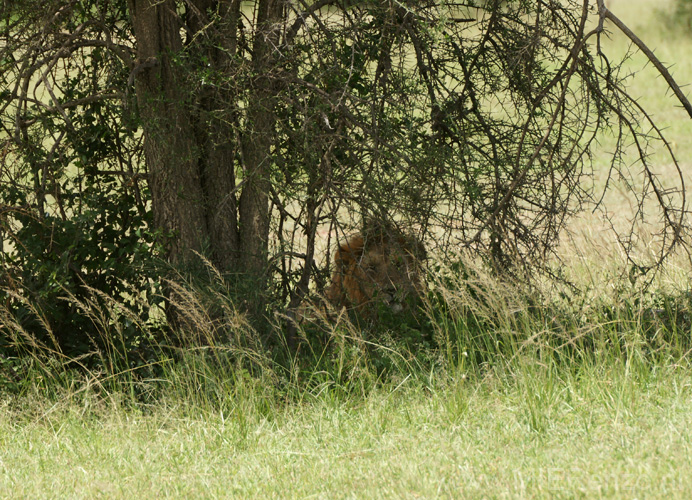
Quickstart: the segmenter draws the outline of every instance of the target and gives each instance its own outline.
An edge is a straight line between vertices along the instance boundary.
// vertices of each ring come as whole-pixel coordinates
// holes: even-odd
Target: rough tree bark
[[[237,220],[238,214],[238,203],[235,195],[236,179],[234,166],[237,152],[234,126],[237,120],[237,110],[228,104],[235,101],[233,90],[223,86],[208,85],[200,91],[195,127],[200,152],[199,165],[205,202],[205,212],[211,261],[219,270],[230,271],[237,269],[239,259],[240,243]],[[206,30],[210,22],[207,13],[218,11],[224,22],[217,28],[222,38],[204,49],[205,53],[199,55],[219,74],[228,75],[236,71],[232,62],[237,53],[237,37],[240,14],[240,0],[221,1],[209,0],[197,0],[189,3],[188,26],[193,36],[207,36]],[[223,110],[222,119],[212,119],[219,110]]]
[[[279,46],[284,7],[284,0],[266,0],[259,3],[252,47],[252,91],[245,114],[242,136],[238,131],[238,108],[229,109],[230,103],[237,102],[237,88],[198,83],[185,78],[182,69],[187,67],[176,58],[186,57],[187,65],[196,63],[230,79],[238,70],[236,57],[240,17],[240,1],[189,0],[186,4],[186,35],[188,40],[198,37],[216,37],[209,43],[197,43],[186,46],[181,36],[180,18],[173,0],[128,0],[137,44],[137,59],[134,71],[138,105],[142,118],[155,224],[165,234],[168,257],[172,264],[180,266],[190,262],[196,252],[203,252],[220,271],[234,273],[257,290],[263,290],[266,281],[268,256],[270,169],[276,119],[274,110],[277,88],[273,72],[278,60],[275,49]],[[254,317],[262,312],[262,300],[255,296],[245,304]],[[209,29],[211,15],[218,15],[213,32]]]
[[[134,69],[137,100],[142,120],[145,139],[145,153],[150,181],[155,226],[171,237],[166,239],[168,257],[173,264],[181,264],[195,251],[200,252],[208,232],[199,164],[200,157],[196,142],[190,113],[182,87],[179,72],[172,58],[183,49],[173,0],[128,0],[137,44],[137,58]]]
[[[283,15],[283,0],[267,0],[259,3],[257,20],[258,28],[253,47],[253,65],[256,77],[253,82],[255,98],[249,103],[248,118],[248,128],[243,139],[243,165],[244,185],[240,199],[240,236],[241,266],[251,276],[263,281],[267,265],[267,248],[269,229],[269,170],[276,117],[273,110],[276,96],[276,80],[271,77],[277,61],[276,51],[279,43],[279,23]]]

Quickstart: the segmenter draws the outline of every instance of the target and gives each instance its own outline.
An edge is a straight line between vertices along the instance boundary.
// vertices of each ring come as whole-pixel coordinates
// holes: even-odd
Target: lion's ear
[[[335,253],[335,263],[338,265],[348,265],[352,262],[357,260],[362,254],[364,246],[364,240],[362,236],[358,235],[343,243]]]
[[[427,253],[426,249],[424,245],[420,240],[415,237],[406,235],[407,236],[401,235],[397,238],[397,243],[401,249],[405,249],[409,253],[416,259],[421,260],[427,260]]]

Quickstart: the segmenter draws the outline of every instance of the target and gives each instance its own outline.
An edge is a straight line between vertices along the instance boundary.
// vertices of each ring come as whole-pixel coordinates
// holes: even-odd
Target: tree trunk
[[[172,57],[183,49],[173,0],[128,0],[137,44],[137,58],[134,70],[137,98],[145,139],[145,155],[148,169],[155,226],[163,231],[169,260],[175,265],[187,261],[193,251],[201,252],[208,232],[201,178],[199,149],[196,143],[190,112],[179,74],[180,68],[174,65]]]
[[[227,86],[208,85],[202,88],[197,110],[196,131],[201,152],[200,169],[205,200],[206,220],[209,233],[210,261],[222,272],[242,270],[239,266],[240,236],[238,232],[238,210],[235,169],[238,146],[237,132],[234,128],[238,122],[239,111],[236,105],[237,99],[236,90]],[[221,1],[211,0],[195,0],[188,12],[188,25],[194,35],[210,36],[206,31],[210,23],[207,13],[217,11],[225,21],[215,28],[220,39],[210,44],[202,44],[203,53],[200,58],[205,61],[219,74],[233,74],[237,71],[232,62],[237,50],[237,34],[240,15],[240,0]]]
[[[134,70],[137,97],[145,138],[145,153],[149,173],[155,226],[164,232],[168,259],[177,266],[190,261],[195,252],[203,252],[220,271],[235,273],[245,281],[248,290],[261,292],[247,300],[246,305],[252,316],[258,319],[263,310],[262,296],[267,284],[270,176],[275,129],[276,84],[272,74],[278,61],[275,48],[279,44],[281,23],[284,12],[283,0],[263,0],[259,4],[252,56],[254,75],[252,94],[246,110],[236,107],[238,89],[201,83],[182,71],[191,71],[177,59],[178,54],[195,64],[196,58],[219,74],[234,75],[240,14],[240,1],[191,0],[186,3],[188,38],[219,36],[208,43],[192,44],[183,51],[180,24],[174,0],[129,0],[137,46],[137,59]],[[223,21],[214,32],[208,31],[210,12],[220,13]],[[241,139],[236,132],[237,123],[245,123]],[[238,118],[241,112],[247,113],[243,121]],[[239,157],[241,169],[236,173]]]
[[[275,113],[276,85],[271,75],[277,63],[277,55],[273,49],[279,45],[280,23],[283,13],[283,0],[264,0],[259,6],[256,35],[253,46],[253,66],[257,76],[254,81],[254,97],[250,102],[248,112],[248,123],[243,142],[243,189],[240,198],[240,234],[241,266],[249,276],[263,284],[266,280],[269,224],[269,204],[271,152],[275,133]]]

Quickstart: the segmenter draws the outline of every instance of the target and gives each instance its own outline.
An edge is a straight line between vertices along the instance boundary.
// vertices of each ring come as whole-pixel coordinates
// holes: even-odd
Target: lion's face
[[[356,235],[346,242],[336,251],[334,259],[335,268],[332,277],[332,283],[327,292],[327,298],[335,305],[340,307],[355,308],[364,316],[373,316],[379,305],[383,304],[396,313],[403,311],[410,299],[418,296],[422,286],[422,273],[419,260],[424,257],[424,250],[421,243],[413,238],[398,234],[394,235],[379,234],[371,236]]]

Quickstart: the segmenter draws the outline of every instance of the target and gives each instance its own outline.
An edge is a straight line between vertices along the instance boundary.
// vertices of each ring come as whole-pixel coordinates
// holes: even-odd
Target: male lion
[[[379,228],[362,234],[357,234],[341,245],[335,253],[331,284],[326,293],[326,298],[337,307],[355,308],[364,317],[372,317],[376,314],[378,305],[383,304],[396,314],[402,312],[406,304],[417,298],[422,289],[423,283],[420,261],[425,258],[425,249],[420,241],[395,230]]]

